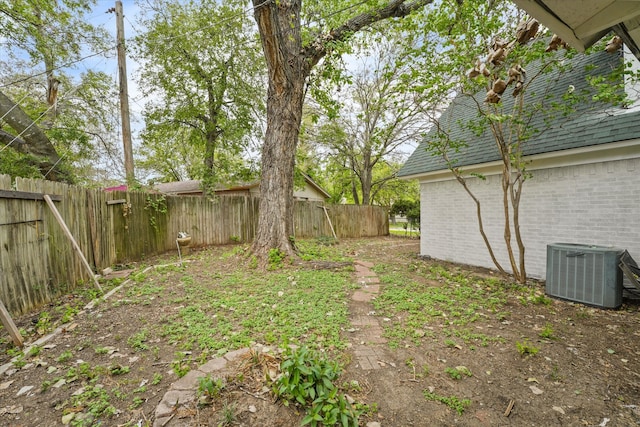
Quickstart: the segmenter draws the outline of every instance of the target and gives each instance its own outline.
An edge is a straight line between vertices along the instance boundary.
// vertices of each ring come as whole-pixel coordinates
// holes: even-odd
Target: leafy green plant
[[[450,339],[445,339],[444,344],[445,342],[445,346],[452,348],[456,347],[457,345],[457,344],[454,340]]]
[[[17,359],[13,361],[12,360],[12,365],[18,369],[19,369],[25,366],[28,363],[24,360],[24,356],[21,356]]]
[[[247,264],[248,268],[252,269],[256,269],[258,266],[258,260],[256,256],[251,256]]]
[[[528,355],[533,356],[537,354],[539,350],[540,349],[536,347],[525,339],[523,342],[516,341],[516,347],[519,353],[523,356]]]
[[[78,307],[73,307],[68,304],[65,304],[62,316],[61,317],[60,322],[63,324],[69,323],[79,311]]]
[[[544,295],[545,294],[539,294],[535,296],[530,300],[535,304],[540,305],[550,305],[552,302],[552,300]]]
[[[469,405],[470,407],[471,401],[468,399],[460,399],[455,396],[442,396],[432,392],[425,390],[423,394],[427,400],[436,401],[444,404],[454,410],[461,416]]]
[[[318,353],[305,347],[294,349],[289,349],[280,367],[283,374],[273,383],[273,391],[277,398],[284,399],[286,406],[290,402],[295,402],[307,409],[307,415],[303,418],[302,425],[322,426],[332,426],[338,423],[344,426],[357,426],[359,413],[346,399],[345,394],[339,394],[339,390],[333,383],[338,377],[341,371],[337,363],[329,361]]]
[[[237,414],[236,416],[237,409],[235,404],[231,403],[225,403],[223,406],[221,415],[222,419],[218,425],[221,427],[226,427],[231,426],[235,424],[237,420]]]
[[[454,379],[458,380],[462,378],[462,375],[465,375],[471,377],[472,375],[471,371],[467,368],[464,366],[458,366],[454,368],[448,367],[443,370],[453,379]]]
[[[151,385],[156,385],[160,383],[162,381],[163,377],[162,375],[158,373],[154,373],[154,375],[151,381]]]
[[[96,354],[106,354],[109,352],[109,348],[105,347],[97,346],[94,350]]]
[[[430,371],[430,369],[428,365],[423,365],[422,370],[422,374],[421,372],[420,376],[425,377],[427,377],[429,375]]]
[[[128,338],[127,342],[131,347],[137,351],[147,350],[148,346],[144,343],[147,339],[147,330],[142,330]]]
[[[126,374],[130,372],[130,368],[127,366],[118,365],[114,365],[109,368],[109,370],[110,374],[114,376],[118,375],[122,375]]]
[[[40,314],[38,320],[35,326],[35,329],[38,334],[43,335],[49,332],[53,329],[51,313],[45,311]]]
[[[351,392],[357,393],[362,391],[362,387],[358,381],[356,380],[352,380],[348,382],[344,382],[342,385],[342,389]]]
[[[95,378],[100,375],[100,373],[104,372],[104,367],[98,366],[92,368],[90,364],[86,362],[82,362],[75,367],[72,367],[67,370],[66,375],[68,382],[74,381],[80,378],[83,379],[91,380]]]
[[[72,352],[69,350],[65,350],[54,360],[59,363],[63,363],[70,360],[73,356]]]
[[[147,196],[144,209],[150,211],[149,220],[150,224],[154,229],[157,233],[159,231],[158,218],[162,215],[166,215],[168,211],[167,206],[166,196],[162,195]]]
[[[7,355],[11,357],[19,356],[23,356],[24,354],[22,350],[18,347],[11,347],[6,350]]]
[[[225,387],[223,380],[219,378],[213,378],[210,374],[203,377],[198,378],[198,395],[205,396],[210,399],[215,399]]]
[[[550,323],[547,323],[540,333],[539,334],[540,337],[546,339],[555,339],[555,337],[553,327]]]
[[[283,266],[285,258],[286,258],[286,254],[277,248],[271,248],[268,253],[268,270],[275,270],[280,268]]]
[[[117,410],[110,402],[110,397],[108,392],[104,389],[102,385],[95,385],[89,387],[83,392],[77,395],[72,396],[69,410],[65,410],[64,413],[67,413],[75,407],[84,407],[86,412],[92,415],[93,419],[87,418],[80,420],[73,420],[72,423],[75,426],[87,426],[92,425],[95,419],[102,418],[116,414]]]
[[[318,245],[329,246],[335,245],[338,243],[337,239],[331,236],[321,236],[317,238],[316,237],[316,242]]]
[[[42,350],[42,347],[37,345],[33,345],[35,346],[32,346],[26,356],[30,357],[34,357],[40,354]]]
[[[143,404],[145,400],[142,398],[138,396],[134,397],[130,406],[129,407],[130,411],[139,407]]]
[[[172,369],[175,374],[180,378],[187,374],[190,370],[189,364],[186,362],[182,360],[174,360],[172,363]]]

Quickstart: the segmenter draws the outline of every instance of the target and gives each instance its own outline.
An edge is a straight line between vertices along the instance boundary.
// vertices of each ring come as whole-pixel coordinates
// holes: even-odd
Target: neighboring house
[[[167,183],[155,184],[154,189],[158,192],[169,195],[185,195],[202,196],[203,192],[200,180],[190,180],[188,181],[179,181]],[[298,200],[315,201],[325,201],[330,198],[330,195],[307,175],[303,174],[305,181],[305,187],[300,189],[294,188],[294,199]],[[259,196],[259,180],[254,182],[242,183],[230,186],[218,186],[215,191],[215,195],[246,195]]]
[[[632,256],[640,258],[640,107],[628,108],[610,107],[599,111],[582,112],[556,121],[550,129],[526,142],[524,153],[529,163],[527,169],[531,176],[524,184],[520,206],[520,224],[526,250],[527,274],[533,277],[544,278],[546,271],[546,245],[559,242],[609,245],[629,250]],[[479,232],[475,205],[447,168],[442,158],[429,153],[425,148],[436,132],[433,128],[398,173],[403,179],[419,179],[421,200],[421,254],[435,258],[490,268],[494,267]],[[509,269],[503,234],[504,224],[499,154],[492,137],[487,133],[479,137],[460,124],[462,120],[478,113],[463,99],[456,99],[440,118],[439,123],[458,139],[468,141],[468,146],[452,156],[459,160],[457,164],[467,175],[474,172],[484,175],[486,180],[470,177],[467,182],[482,204],[485,230],[503,267]],[[570,84],[578,90],[584,86],[585,73],[596,73],[611,69],[622,60],[622,53],[609,54],[603,52],[590,55],[575,55],[575,72],[561,77],[548,89],[558,94],[564,93]],[[543,92],[543,88],[531,87],[528,93]],[[592,63],[593,69],[584,66]]]

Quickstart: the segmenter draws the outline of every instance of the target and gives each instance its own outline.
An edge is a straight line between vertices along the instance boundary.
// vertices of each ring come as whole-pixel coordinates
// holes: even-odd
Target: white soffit
[[[575,48],[581,51],[590,46],[611,30],[615,31],[629,47],[636,56],[640,56],[640,0],[581,0],[577,1],[557,0],[513,0],[516,4]]]

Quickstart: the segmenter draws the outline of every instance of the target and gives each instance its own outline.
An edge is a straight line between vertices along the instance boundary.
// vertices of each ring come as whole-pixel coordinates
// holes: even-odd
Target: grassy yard
[[[158,267],[138,266],[127,282],[104,283],[105,290],[123,285],[112,297],[80,313],[95,291],[92,287],[67,295],[39,312],[16,320],[29,343],[61,326],[61,332],[45,344],[20,351],[12,346],[4,334],[0,335],[0,364],[9,364],[13,375],[0,381],[1,423],[17,423],[9,414],[15,411],[21,425],[46,425],[50,419],[76,426],[111,425],[151,425],[157,401],[170,384],[207,361],[231,351],[258,343],[283,348],[291,344],[312,352],[296,358],[312,363],[288,366],[305,374],[321,368],[325,379],[335,381],[337,389],[356,398],[365,422],[383,417],[385,426],[423,425],[426,410],[433,426],[457,424],[473,426],[481,419],[499,426],[510,399],[518,403],[508,425],[552,425],[562,411],[566,425],[597,425],[605,415],[616,418],[615,425],[630,425],[640,420],[632,406],[637,396],[633,374],[640,371],[639,346],[627,337],[640,327],[640,311],[633,304],[615,312],[549,299],[538,282],[518,286],[487,271],[421,259],[415,246],[396,238],[332,241],[319,239],[298,241],[302,263],[289,264],[274,250],[267,270],[259,270],[242,244],[195,251],[181,267],[173,256],[149,261]],[[352,292],[363,286],[355,278],[352,260],[370,261],[382,287],[365,315],[382,326],[386,343],[379,344],[386,368],[369,374],[354,366],[350,304]],[[289,383],[281,386],[284,395],[305,400],[303,389]],[[344,402],[331,399],[321,406],[346,411]],[[225,402],[208,407],[216,421]],[[207,389],[212,396],[225,387],[212,381]],[[273,381],[263,376],[259,391]],[[236,408],[236,416],[255,417]]]
[[[389,230],[390,235],[395,236],[418,238],[420,237],[420,230],[414,229],[413,230],[409,228],[405,229],[402,226],[398,225],[390,225]]]

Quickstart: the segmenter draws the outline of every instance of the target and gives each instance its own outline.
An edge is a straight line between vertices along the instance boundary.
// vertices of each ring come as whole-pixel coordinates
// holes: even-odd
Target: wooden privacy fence
[[[149,256],[175,250],[177,233],[183,230],[192,236],[192,247],[253,241],[257,227],[259,198],[247,196],[220,196],[213,200],[197,196],[169,196],[140,192],[108,192],[47,181],[17,178],[13,184],[9,176],[0,175],[0,299],[14,315],[24,313],[75,287],[78,282],[91,279],[51,210],[41,198],[43,194],[59,196],[54,203],[89,264],[96,272],[113,265],[142,259]],[[294,208],[295,238],[332,236],[331,222],[338,238],[352,238],[388,235],[388,216],[386,208],[375,206],[325,205],[321,202],[296,201]],[[21,198],[27,193],[39,195],[40,199]]]

